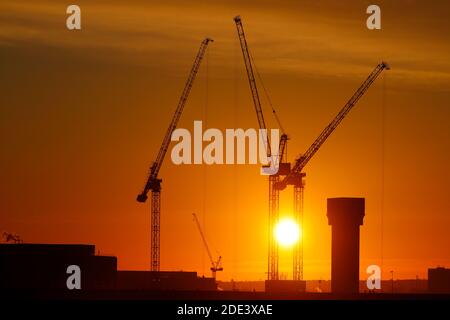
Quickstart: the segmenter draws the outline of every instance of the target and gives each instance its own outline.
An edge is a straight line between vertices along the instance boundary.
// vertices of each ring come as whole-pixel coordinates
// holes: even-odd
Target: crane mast
[[[206,250],[211,263],[211,267],[210,270],[212,271],[212,275],[215,280],[216,276],[216,272],[219,271],[223,271],[223,269],[221,266],[221,256],[219,256],[217,261],[214,261],[204,234],[202,230],[199,222],[197,217],[195,213],[192,213],[193,217],[198,229],[202,239],[204,246]]]
[[[187,80],[184,89],[180,98],[174,115],[165,135],[155,161],[151,165],[146,183],[142,191],[137,197],[138,202],[145,202],[148,198],[148,192],[152,191],[151,200],[151,271],[159,271],[160,263],[160,202],[161,184],[162,180],[158,178],[158,175],[168,149],[171,139],[171,135],[176,128],[196,76],[208,45],[213,40],[209,38],[205,38],[202,42]]]

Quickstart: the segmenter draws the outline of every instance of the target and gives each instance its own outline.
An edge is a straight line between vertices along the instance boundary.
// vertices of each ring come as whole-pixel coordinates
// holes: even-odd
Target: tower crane
[[[289,185],[293,185],[294,191],[294,208],[299,224],[303,218],[304,181],[303,179],[306,175],[302,170],[332,133],[351,110],[370,87],[384,69],[389,70],[390,68],[386,62],[382,62],[375,67],[375,68],[337,115],[321,133],[304,154],[298,158],[290,172],[280,181],[273,186],[280,191],[285,189]],[[294,280],[301,280],[303,277],[303,257],[302,242],[294,249],[293,274]]]
[[[291,164],[283,161],[286,159],[288,135],[284,131],[278,116],[272,106],[273,114],[282,132],[280,139],[278,154],[272,156],[271,151],[270,142],[267,136],[266,146],[267,156],[278,163],[279,169],[277,173],[269,176],[269,224],[268,228],[269,232],[268,263],[268,280],[278,280],[278,246],[273,235],[273,231],[278,221],[279,201],[279,189],[273,187],[280,181],[280,176],[289,173]],[[237,15],[234,19],[237,30],[248,78],[249,84],[260,129],[266,129],[266,126],[257,87],[252,64],[252,58],[247,43],[241,17]]]
[[[267,157],[278,163],[279,167],[278,173],[269,176],[269,229],[268,266],[268,276],[269,280],[278,280],[278,246],[274,238],[273,233],[274,228],[278,221],[279,195],[279,190],[273,186],[279,182],[281,173],[287,174],[291,164],[283,162],[286,153],[288,137],[284,130],[274,109],[272,107],[272,111],[279,126],[282,130],[279,147],[278,154],[274,156],[271,152],[270,142],[267,135],[267,141],[265,142]],[[236,26],[244,60],[253,101],[258,120],[259,128],[265,130],[266,126],[257,87],[252,64],[252,58],[250,54],[241,18],[239,15],[234,18]],[[279,159],[274,160],[274,157]]]
[[[163,162],[171,140],[171,135],[176,128],[196,76],[208,45],[213,40],[209,38],[205,38],[202,42],[200,47],[180,98],[175,112],[171,122],[167,130],[163,140],[156,159],[150,167],[147,180],[142,191],[137,197],[137,201],[142,203],[147,201],[148,196],[148,192],[151,191],[151,271],[159,271],[160,267],[160,220],[161,184],[162,180],[158,176],[161,167]]]
[[[323,131],[307,151],[307,152],[297,159],[292,170],[290,163],[283,161],[287,158],[286,153],[288,137],[283,130],[278,117],[273,109],[274,115],[280,127],[283,131],[280,140],[280,145],[278,154],[279,160],[279,173],[269,176],[269,235],[268,280],[278,280],[278,247],[273,236],[272,230],[278,221],[279,211],[279,193],[289,185],[293,185],[294,193],[294,214],[299,225],[302,225],[303,215],[304,181],[305,174],[302,169],[318,150],[328,137],[356,104],[383,70],[389,68],[387,63],[381,62],[373,71],[329,125]],[[260,129],[266,128],[252,65],[252,58],[249,51],[242,23],[241,16],[236,16],[234,19],[237,29],[255,109],[257,116]],[[293,280],[303,280],[303,242],[301,241],[294,247],[293,258]],[[271,153],[269,140],[267,140],[267,156],[272,157]],[[280,179],[283,175],[284,179]]]
[[[220,271],[224,271],[221,263],[221,257],[220,255],[216,261],[214,261],[214,260],[211,253],[204,234],[202,230],[199,222],[197,217],[195,213],[192,213],[193,217],[198,229],[202,239],[204,245],[210,260],[211,264],[212,277],[216,280],[216,272]]]

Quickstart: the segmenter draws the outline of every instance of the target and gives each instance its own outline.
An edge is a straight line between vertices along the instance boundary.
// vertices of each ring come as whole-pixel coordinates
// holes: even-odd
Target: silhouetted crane
[[[294,215],[299,225],[303,225],[304,179],[305,175],[302,171],[303,168],[318,150],[328,137],[345,117],[384,69],[390,69],[386,63],[382,62],[373,71],[329,125],[325,128],[321,134],[304,154],[296,160],[294,167],[291,170],[290,163],[284,161],[286,157],[287,136],[282,128],[280,121],[274,110],[272,110],[280,127],[283,131],[280,141],[279,154],[279,170],[277,174],[269,176],[269,242],[268,275],[268,280],[278,280],[278,246],[275,240],[272,232],[278,221],[279,213],[279,192],[285,189],[288,184],[294,186]],[[248,48],[241,17],[237,15],[234,19],[237,29],[255,109],[257,116],[260,129],[266,128],[252,65],[252,58]],[[303,241],[299,241],[294,247],[293,258],[293,280],[303,280]],[[269,140],[267,140],[267,156],[272,158]],[[280,182],[280,176],[284,177]]]
[[[216,272],[221,271],[223,271],[223,268],[221,264],[221,257],[220,255],[216,261],[214,261],[214,260],[211,253],[204,234],[202,230],[199,222],[197,217],[195,213],[192,214],[202,239],[204,245],[210,260],[211,264],[212,277],[215,279],[216,277]]]
[[[167,130],[160,148],[156,159],[150,167],[148,178],[143,190],[137,197],[137,202],[145,202],[148,197],[147,195],[150,190],[152,192],[151,207],[151,271],[159,271],[160,267],[160,204],[161,184],[162,180],[157,177],[170,143],[172,134],[175,129],[180,118],[202,60],[208,45],[213,40],[209,38],[205,38],[202,42],[189,75],[172,120]]]
[[[290,169],[290,164],[283,161],[286,159],[288,136],[284,131],[278,116],[272,105],[272,112],[282,132],[280,139],[278,154],[274,155],[271,152],[270,142],[267,134],[267,140],[265,142],[267,157],[278,164],[279,168],[277,174],[269,175],[269,199],[271,199],[269,207],[269,224],[268,228],[269,246],[268,269],[268,276],[269,280],[278,280],[278,246],[273,235],[273,231],[278,221],[279,195],[279,190],[273,186],[279,182],[280,176],[288,173]],[[254,74],[252,63],[252,58],[250,53],[245,35],[241,17],[237,15],[234,19],[237,30],[248,78],[249,84],[258,121],[259,128],[265,130],[266,126],[259,96],[256,80]]]

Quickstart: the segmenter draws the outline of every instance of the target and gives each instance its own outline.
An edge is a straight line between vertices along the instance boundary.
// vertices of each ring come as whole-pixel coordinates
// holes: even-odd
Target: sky
[[[373,263],[382,266],[383,278],[390,278],[392,270],[396,278],[426,278],[427,267],[450,266],[450,201],[448,194],[450,151],[450,44],[448,40],[450,5],[447,1],[376,1],[381,8],[382,30],[368,30],[366,25],[368,1],[81,1],[75,1],[81,8],[82,30],[68,31],[65,25],[67,1],[21,1],[3,0],[0,4],[0,230],[17,233],[28,243],[95,243],[100,254],[117,256],[119,269],[140,270],[149,269],[150,231],[150,205],[135,202],[145,181],[149,165],[156,156],[200,44],[207,35],[215,40],[208,48],[178,127],[192,130],[194,120],[202,120],[206,128],[258,128],[233,17],[241,14],[252,56],[289,138],[288,155],[290,162],[304,152],[379,62],[388,61],[393,69],[383,73],[305,168],[306,178],[303,236],[304,250],[304,275],[306,279],[329,279],[331,267],[331,230],[326,217],[326,199],[333,197],[365,197],[366,213],[361,232],[361,278],[365,279],[365,268]],[[257,165],[173,165],[169,153],[162,168],[161,269],[195,271],[209,276],[209,261],[191,215],[197,213],[213,253],[222,255],[224,271],[217,278],[224,280],[264,280],[267,270],[268,183]],[[292,188],[281,194],[280,216],[292,216]],[[291,251],[280,250],[280,273],[287,278],[291,277]],[[266,96],[260,91],[268,128],[276,128]]]

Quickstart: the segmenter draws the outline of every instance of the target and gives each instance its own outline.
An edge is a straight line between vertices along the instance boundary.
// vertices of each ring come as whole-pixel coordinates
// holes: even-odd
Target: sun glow
[[[285,218],[280,220],[276,226],[275,225],[274,233],[276,241],[282,246],[287,247],[291,246],[298,242],[301,236],[301,231],[299,225],[291,218]]]

